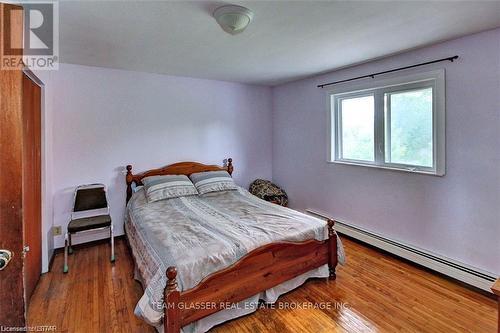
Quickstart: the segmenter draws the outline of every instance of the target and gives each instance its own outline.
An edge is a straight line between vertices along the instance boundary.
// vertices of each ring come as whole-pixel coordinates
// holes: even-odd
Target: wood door
[[[23,78],[23,186],[23,212],[24,234],[24,246],[26,246],[24,265],[25,301],[27,306],[41,274],[41,88],[24,73]]]
[[[0,326],[15,326],[19,327],[25,325],[25,314],[23,280],[23,262],[22,255],[23,241],[22,218],[22,161],[23,157],[22,152],[23,129],[22,124],[22,80],[23,74],[20,69],[0,69],[0,156],[1,160],[0,171],[0,249],[12,250],[13,256],[9,264],[0,271]],[[3,54],[5,43],[4,36],[8,36],[12,39],[22,42],[22,14],[21,7],[12,5],[0,4],[0,25],[1,29],[0,38],[0,46]],[[7,11],[11,15],[5,15]],[[9,17],[8,23],[5,17]]]

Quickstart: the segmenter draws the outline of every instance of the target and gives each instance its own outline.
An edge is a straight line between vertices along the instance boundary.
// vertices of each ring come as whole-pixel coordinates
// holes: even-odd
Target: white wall
[[[46,95],[44,120],[46,183],[46,195],[43,235],[44,239],[44,271],[53,247],[63,247],[63,237],[57,237],[51,242],[50,228],[52,224],[66,227],[70,212],[73,189],[78,183],[103,182],[109,186],[112,215],[118,234],[122,233],[125,194],[124,165],[131,163],[136,172],[184,160],[193,160],[220,164],[225,157],[234,157],[235,178],[243,187],[256,177],[271,178],[288,191],[292,208],[311,208],[326,212],[336,218],[500,275],[500,241],[500,148],[500,28],[339,71],[279,86],[272,89],[240,84],[62,64],[59,71],[36,73],[44,82]],[[458,62],[437,64],[426,68],[446,68],[447,119],[446,176],[439,177],[326,163],[326,104],[324,91],[315,87],[318,84],[442,57],[460,55]]]
[[[117,234],[123,234],[123,217],[125,201],[125,165],[132,164],[134,173],[180,161],[197,161],[213,164],[222,164],[224,158],[232,157],[234,162],[234,178],[241,185],[247,187],[252,180],[258,177],[271,178],[272,147],[271,140],[271,88],[224,82],[73,65],[61,64],[59,71],[37,73],[46,85],[46,113],[45,134],[48,141],[47,164],[52,202],[47,202],[47,209],[52,209],[53,225],[61,225],[64,232],[70,215],[74,187],[83,183],[103,182],[109,187],[111,213]],[[65,241],[61,235],[54,238],[54,248],[62,247]],[[76,236],[73,240],[77,243],[85,238]]]
[[[301,209],[309,208],[325,212],[335,218],[494,273],[500,274],[500,28],[323,75],[279,86],[273,88],[273,180],[289,193],[291,207]],[[455,55],[461,56],[455,63],[440,63],[427,67],[423,70],[446,68],[446,175],[441,177],[362,167],[327,163],[327,103],[325,91],[315,86],[320,84]]]

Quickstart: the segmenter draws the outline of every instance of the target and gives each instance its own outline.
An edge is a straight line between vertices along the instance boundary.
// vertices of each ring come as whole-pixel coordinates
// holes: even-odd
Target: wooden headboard
[[[127,190],[127,195],[126,202],[128,202],[132,195],[132,183],[134,183],[138,186],[142,185],[142,179],[149,176],[164,175],[184,175],[188,176],[193,173],[209,171],[227,171],[231,176],[233,171],[232,158],[227,158],[227,166],[223,167],[215,165],[207,165],[196,162],[182,162],[169,165],[161,168],[149,170],[138,174],[132,174],[132,165],[127,165],[126,168],[127,172],[126,176]]]

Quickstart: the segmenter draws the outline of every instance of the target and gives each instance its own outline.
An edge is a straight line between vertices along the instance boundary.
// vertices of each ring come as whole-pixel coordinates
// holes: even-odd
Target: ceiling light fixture
[[[254,15],[250,9],[241,6],[235,5],[226,5],[216,8],[213,15],[216,20],[223,30],[232,35],[234,35],[243,32],[252,20]]]

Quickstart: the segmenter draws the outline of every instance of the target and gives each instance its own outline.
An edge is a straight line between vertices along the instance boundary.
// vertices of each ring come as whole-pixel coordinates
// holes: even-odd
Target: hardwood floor
[[[497,332],[497,304],[493,299],[471,290],[437,275],[347,239],[343,238],[348,264],[337,267],[337,281],[313,279],[297,289],[281,297],[274,306],[264,306],[255,313],[223,324],[215,328],[210,332],[315,332],[467,332],[492,333]],[[116,241],[117,260],[113,266],[109,261],[109,244],[102,244],[77,249],[69,258],[69,272],[66,276],[62,272],[63,254],[56,254],[51,271],[42,276],[30,303],[28,318],[28,325],[55,325],[58,332],[155,332],[133,314],[135,305],[142,294],[142,287],[132,279],[133,265],[124,239]]]

